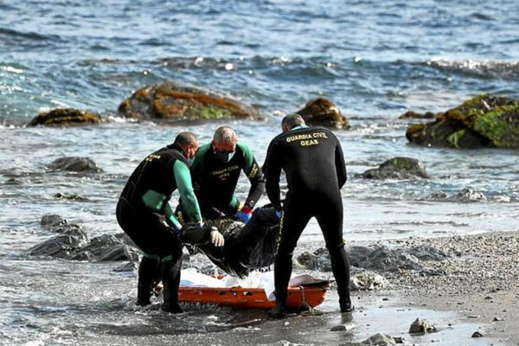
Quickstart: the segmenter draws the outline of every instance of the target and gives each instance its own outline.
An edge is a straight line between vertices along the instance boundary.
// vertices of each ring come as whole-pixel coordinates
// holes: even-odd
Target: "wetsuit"
[[[264,191],[265,185],[262,173],[250,149],[246,144],[238,142],[236,146],[235,152],[231,159],[227,162],[220,161],[210,143],[202,146],[197,153],[191,168],[196,194],[204,219],[214,219],[223,216],[222,213],[228,216],[233,215],[239,210],[240,203],[235,193],[236,188],[241,171],[245,173],[251,184],[248,195],[244,204],[252,210]]]
[[[349,265],[344,247],[343,232],[343,207],[340,189],[347,181],[346,167],[340,142],[331,131],[321,128],[311,128],[299,126],[274,138],[268,148],[265,165],[266,191],[271,202],[278,211],[282,210],[281,231],[275,262],[275,283],[277,307],[285,308],[287,293],[287,288],[292,269],[292,256],[298,240],[311,217],[316,218],[324,236],[325,242],[330,254],[333,273],[337,282],[341,311],[346,311],[351,305],[349,293]],[[288,191],[282,207],[281,203],[279,182],[281,170],[285,172],[288,185]]]
[[[162,271],[161,275],[164,286],[164,301],[163,310],[169,310],[178,311],[177,293],[180,275],[182,252],[182,244],[179,237],[180,223],[176,219],[168,202],[173,192],[178,189],[184,204],[184,210],[189,222],[201,222],[200,210],[192,186],[190,173],[187,161],[183,155],[180,146],[170,145],[151,154],[143,160],[131,175],[120,197],[116,211],[118,223],[121,227],[144,253],[143,259],[139,268],[138,305],[148,305],[153,278],[161,263]]]

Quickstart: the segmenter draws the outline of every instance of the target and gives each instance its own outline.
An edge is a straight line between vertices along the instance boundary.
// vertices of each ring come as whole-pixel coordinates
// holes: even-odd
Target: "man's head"
[[[184,157],[189,160],[194,157],[200,145],[196,135],[191,132],[186,131],[179,133],[175,139],[174,144],[180,147],[183,151]]]
[[[289,131],[296,126],[305,125],[305,121],[304,120],[299,114],[295,113],[294,114],[290,114],[285,116],[282,120],[281,127],[282,127],[282,131],[285,132]]]
[[[236,149],[236,145],[238,140],[237,136],[232,128],[228,126],[220,126],[215,132],[213,137],[212,146],[213,150],[215,154],[221,161],[226,162],[230,161],[234,155]]]

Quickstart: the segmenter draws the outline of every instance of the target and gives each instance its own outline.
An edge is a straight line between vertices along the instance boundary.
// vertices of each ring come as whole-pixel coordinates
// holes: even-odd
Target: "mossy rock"
[[[309,101],[304,107],[296,112],[301,115],[307,124],[311,125],[322,126],[330,128],[343,129],[349,129],[350,125],[348,120],[333,102],[323,97]]]
[[[43,112],[31,120],[28,126],[36,126],[40,125],[45,126],[66,126],[84,124],[100,123],[103,119],[97,114],[86,111],[70,108],[63,108],[61,109],[55,109],[48,112]]]
[[[519,148],[519,101],[509,98],[483,94],[467,101],[461,105],[437,116],[435,122],[411,125],[406,132],[407,139],[413,143],[426,146],[460,148],[470,149],[479,148]]]
[[[118,110],[121,115],[128,118],[139,119],[193,120],[232,119],[262,119],[256,110],[249,106],[240,104],[239,102],[215,92],[211,92],[190,86],[182,85],[170,82],[160,84],[150,85],[136,91],[132,96],[121,103]]]
[[[395,157],[384,162],[377,168],[368,170],[361,174],[362,177],[368,179],[377,179],[381,180],[388,179],[414,179],[418,178],[429,179],[430,175],[426,171],[424,164],[416,159],[404,157]]]

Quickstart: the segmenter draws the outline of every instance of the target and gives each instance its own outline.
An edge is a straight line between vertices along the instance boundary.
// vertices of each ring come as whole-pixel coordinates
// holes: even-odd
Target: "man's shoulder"
[[[207,144],[203,144],[205,145],[200,146],[195,156],[197,159],[200,158],[201,158],[206,155],[206,154],[211,148],[211,144],[209,143]]]

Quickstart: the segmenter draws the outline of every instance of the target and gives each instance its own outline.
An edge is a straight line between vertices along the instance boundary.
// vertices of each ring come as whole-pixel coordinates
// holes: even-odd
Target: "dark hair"
[[[183,147],[186,145],[190,144],[197,141],[197,136],[191,132],[187,131],[179,133],[175,139],[174,144]]]
[[[295,126],[304,125],[305,125],[305,122],[301,115],[297,113],[293,113],[293,114],[286,115],[282,120],[282,126],[286,126],[290,129],[294,128]]]

